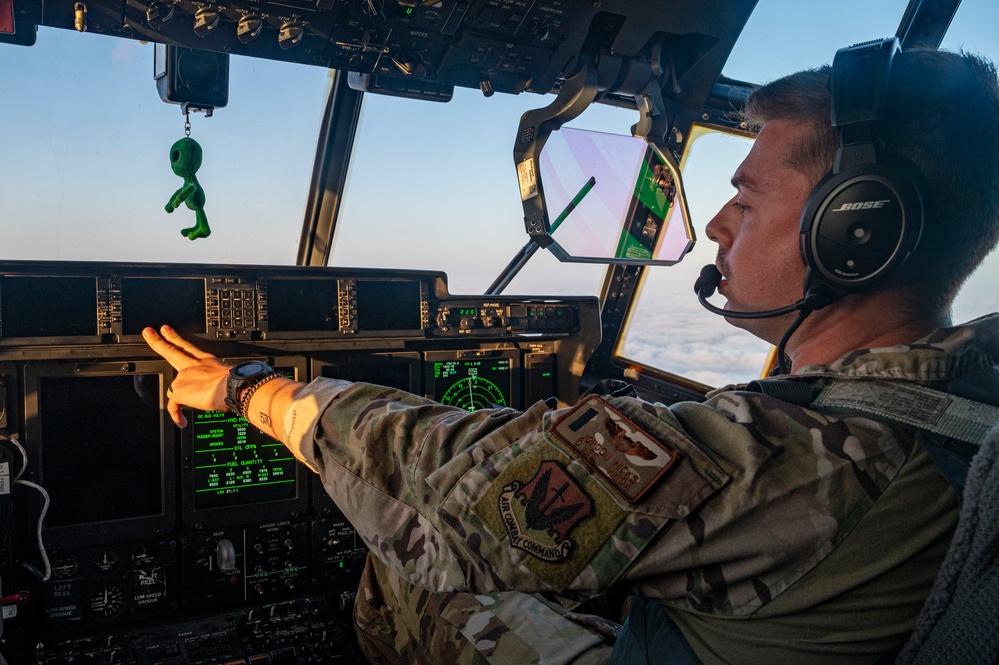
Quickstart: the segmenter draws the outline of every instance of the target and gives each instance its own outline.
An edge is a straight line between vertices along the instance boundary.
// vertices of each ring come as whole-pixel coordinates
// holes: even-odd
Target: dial
[[[97,553],[92,562],[95,568],[102,573],[106,575],[115,569],[119,562],[119,556],[114,550],[108,549],[103,549]]]
[[[439,401],[443,404],[454,406],[470,411],[499,406],[506,406],[506,400],[500,388],[490,380],[472,374],[455,382],[444,394]]]
[[[60,558],[53,562],[52,567],[52,575],[54,579],[70,579],[77,575],[79,568],[79,564],[76,559],[69,557]]]
[[[89,600],[90,611],[96,618],[107,619],[115,616],[124,608],[124,593],[120,586],[110,584],[103,587],[92,595]]]

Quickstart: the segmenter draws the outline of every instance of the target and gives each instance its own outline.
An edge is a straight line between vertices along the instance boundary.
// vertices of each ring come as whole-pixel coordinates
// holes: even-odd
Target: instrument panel
[[[328,376],[394,387],[466,410],[499,407],[524,408],[540,400],[575,400],[581,366],[600,340],[597,298],[450,295],[443,272],[286,267],[22,262],[0,262],[0,483],[12,490],[0,496],[0,584],[4,595],[16,594],[26,602],[5,608],[0,654],[17,663],[228,663],[272,653],[316,664],[354,662],[347,614],[366,553],[364,543],[328,497],[319,478],[246,421],[227,412],[187,410],[188,428],[176,428],[165,412],[166,392],[176,372],[141,341],[141,328],[167,323],[228,362],[261,357],[286,376],[304,381]],[[311,627],[300,634],[281,630],[283,621]],[[337,649],[321,648],[323,634],[343,645]],[[179,646],[168,653],[161,648],[164,635]],[[47,489],[48,507],[38,491],[22,481]]]
[[[579,305],[556,299],[454,297],[447,293],[445,274],[425,271],[351,271],[317,268],[250,268],[226,266],[160,266],[136,264],[56,264],[21,262],[0,264],[0,346],[41,346],[68,343],[118,344],[141,341],[142,328],[167,324],[192,339],[254,341],[338,339],[349,337],[455,337],[468,336],[511,337],[519,335],[562,336],[580,333]],[[59,308],[39,305],[60,302]]]

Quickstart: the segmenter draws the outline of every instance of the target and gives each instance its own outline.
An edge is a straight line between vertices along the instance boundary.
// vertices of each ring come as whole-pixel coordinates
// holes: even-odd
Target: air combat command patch
[[[526,568],[557,591],[567,588],[593,558],[613,537],[627,514],[608,489],[567,454],[549,443],[544,442],[509,457],[510,449],[497,456],[507,460],[491,459],[490,464],[499,462],[499,473],[474,502],[472,512],[495,538],[508,544],[513,560]]]
[[[522,550],[543,561],[554,562],[569,559],[575,543],[567,536],[575,525],[593,513],[593,501],[560,463],[550,460],[542,462],[534,476],[525,484],[515,479],[504,486],[498,500],[499,509],[512,546]]]
[[[665,445],[599,396],[592,396],[579,403],[559,418],[552,427],[551,434],[560,442],[572,450],[593,469],[619,494],[630,503],[636,503],[665,475],[680,457],[680,452]]]

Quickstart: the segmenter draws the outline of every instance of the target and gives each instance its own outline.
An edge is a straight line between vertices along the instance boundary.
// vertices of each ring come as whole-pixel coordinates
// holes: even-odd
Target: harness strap
[[[972,459],[979,450],[979,442],[988,430],[999,422],[999,407],[964,398],[903,381],[863,380],[834,380],[813,396],[812,382],[808,380],[780,379],[756,380],[747,385],[747,390],[764,394],[808,408],[829,412],[859,415],[881,421],[903,424],[916,430],[916,440],[927,452],[938,469],[955,489],[960,503],[963,496],[965,480]]]
[[[812,407],[846,409],[863,412],[879,418],[891,420],[970,444],[977,451],[979,443],[990,428],[999,422],[999,407],[948,394],[937,390],[905,382],[852,380],[854,381],[835,381],[823,389],[812,402]]]

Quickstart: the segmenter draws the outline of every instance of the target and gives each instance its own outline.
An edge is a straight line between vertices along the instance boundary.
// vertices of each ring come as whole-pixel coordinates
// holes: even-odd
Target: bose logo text
[[[874,201],[868,201],[842,204],[839,208],[834,209],[833,212],[842,211],[848,211],[866,209],[881,209],[885,204],[890,203],[891,200],[876,200]]]

